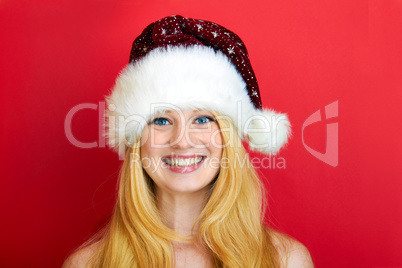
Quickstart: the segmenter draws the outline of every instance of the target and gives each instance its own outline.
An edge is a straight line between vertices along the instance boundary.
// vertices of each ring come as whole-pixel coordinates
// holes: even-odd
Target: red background
[[[270,217],[277,227],[295,237],[308,247],[317,267],[402,267],[402,207],[401,144],[402,28],[402,0],[381,0],[363,1],[335,0],[327,1],[313,0],[191,1],[177,0],[137,1],[117,0],[22,1],[0,0],[0,74],[1,106],[0,257],[0,267],[58,267],[69,253],[105,222],[113,205],[117,174],[121,163],[115,154],[106,148],[81,149],[74,146],[68,141],[64,132],[64,120],[69,110],[79,103],[99,104],[112,86],[117,75],[127,62],[132,41],[146,25],[165,16],[175,14],[214,21],[238,33],[247,45],[262,93],[263,105],[289,114],[294,134],[289,144],[280,154],[286,161],[286,169],[271,168],[263,171],[269,187]],[[325,153],[326,123],[337,122],[339,126],[339,166],[332,167],[315,158],[304,148],[302,140],[302,124],[313,112],[334,101],[339,102],[339,117],[308,126],[304,133],[306,145]],[[98,141],[98,110],[85,109],[77,113],[72,122],[73,133],[81,142]]]

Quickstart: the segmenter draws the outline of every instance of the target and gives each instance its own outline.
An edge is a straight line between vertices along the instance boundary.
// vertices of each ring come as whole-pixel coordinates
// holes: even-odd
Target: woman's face
[[[213,114],[207,111],[199,111],[188,110],[184,111],[168,111],[164,113],[153,116],[143,130],[141,152],[142,166],[155,183],[158,189],[172,194],[179,193],[191,193],[206,190],[208,185],[214,180],[219,173],[222,155],[222,136],[217,122]]]

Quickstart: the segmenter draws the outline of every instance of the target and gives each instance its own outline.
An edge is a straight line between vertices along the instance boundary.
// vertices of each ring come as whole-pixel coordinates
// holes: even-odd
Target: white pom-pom
[[[244,128],[244,133],[248,136],[249,144],[250,149],[262,152],[267,153],[277,154],[280,150],[288,141],[291,136],[291,125],[286,114],[278,113],[272,110],[257,110],[254,115],[250,117],[245,123]]]

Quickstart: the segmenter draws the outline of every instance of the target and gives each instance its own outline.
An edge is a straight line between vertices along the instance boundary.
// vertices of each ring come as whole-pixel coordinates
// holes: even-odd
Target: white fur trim
[[[212,48],[204,46],[193,46],[187,47],[181,46],[154,49],[143,58],[125,67],[117,78],[111,95],[107,97],[108,139],[110,146],[123,154],[127,144],[134,142],[142,133],[143,128],[153,114],[172,109],[200,109],[216,111],[223,115],[229,116],[237,127],[242,138],[246,135],[250,138],[250,148],[267,153],[276,153],[287,141],[290,131],[290,125],[285,114],[277,114],[271,110],[262,111],[254,108],[248,95],[245,82],[227,57],[219,51],[215,52]],[[275,128],[269,127],[266,122],[272,122],[276,116],[282,116]],[[272,137],[276,137],[276,145],[272,143]]]

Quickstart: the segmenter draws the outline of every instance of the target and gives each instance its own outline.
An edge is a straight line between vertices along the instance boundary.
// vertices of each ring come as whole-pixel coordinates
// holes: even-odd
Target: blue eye
[[[150,122],[152,123],[150,124],[163,125],[167,125],[169,123],[168,119],[164,118],[156,118]]]
[[[209,122],[214,121],[211,117],[207,116],[200,116],[202,117],[198,117],[195,121],[197,122],[195,123],[201,124],[205,124]]]

